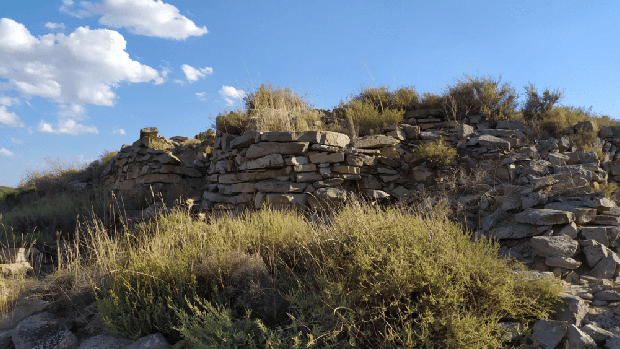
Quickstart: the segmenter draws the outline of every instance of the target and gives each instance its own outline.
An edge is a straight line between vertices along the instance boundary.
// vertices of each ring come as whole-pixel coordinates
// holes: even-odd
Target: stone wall
[[[209,152],[213,149],[209,145],[198,140],[185,137],[173,137],[169,139],[159,136],[157,128],[146,128],[141,131],[140,139],[130,145],[124,145],[116,156],[110,160],[103,174],[103,181],[106,188],[114,191],[128,201],[138,201],[153,195],[160,196],[165,201],[171,201],[180,197],[193,198],[199,201],[204,187],[204,179],[208,169]]]

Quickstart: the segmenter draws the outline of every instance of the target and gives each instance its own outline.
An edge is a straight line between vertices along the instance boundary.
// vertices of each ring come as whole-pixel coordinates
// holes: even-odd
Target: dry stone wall
[[[140,139],[130,145],[124,145],[116,156],[112,158],[103,173],[103,179],[105,187],[116,192],[120,196],[129,200],[138,200],[154,195],[160,196],[166,201],[171,201],[181,196],[186,197],[195,197],[199,202],[204,183],[204,179],[208,169],[208,158],[212,148],[206,144],[198,140],[185,137],[173,137],[169,139],[158,136],[158,128],[146,128],[141,130]]]

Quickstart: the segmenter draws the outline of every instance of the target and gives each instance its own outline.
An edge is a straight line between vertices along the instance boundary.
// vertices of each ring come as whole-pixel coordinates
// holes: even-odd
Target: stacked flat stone
[[[200,197],[199,191],[204,185],[204,177],[207,173],[209,157],[212,148],[197,140],[184,137],[173,137],[169,139],[157,136],[158,128],[151,127],[142,129],[140,133],[141,138],[131,145],[124,145],[116,156],[111,159],[103,173],[103,182],[106,187],[125,197],[136,197],[142,192],[167,193],[182,194]],[[165,145],[166,150],[152,148],[154,142]],[[185,188],[193,192],[179,193],[171,188]]]

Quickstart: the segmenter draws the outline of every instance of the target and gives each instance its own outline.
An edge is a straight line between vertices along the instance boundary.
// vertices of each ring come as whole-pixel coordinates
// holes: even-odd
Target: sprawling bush
[[[440,166],[447,165],[453,162],[457,155],[456,149],[450,147],[446,147],[442,140],[438,140],[420,144],[413,152],[413,160],[430,164],[432,166]]]
[[[563,97],[563,91],[546,89],[540,94],[533,83],[529,83],[529,85],[525,87],[526,95],[527,97],[521,110],[525,119],[528,120],[539,120],[551,111],[556,103]]]
[[[434,214],[423,216],[397,208],[381,209],[361,204],[351,204],[333,216],[328,223],[310,223],[294,212],[274,212],[266,210],[237,217],[224,217],[207,221],[195,221],[181,213],[175,213],[152,224],[144,225],[132,237],[135,241],[125,259],[119,261],[112,274],[109,295],[98,304],[103,320],[113,332],[134,337],[161,330],[170,338],[183,338],[196,348],[210,348],[235,345],[263,348],[319,347],[498,348],[502,345],[498,320],[526,321],[547,316],[555,304],[560,287],[551,280],[529,280],[522,264],[496,258],[498,246],[486,240],[471,241],[471,237],[444,217]]]
[[[458,80],[455,85],[448,86],[444,94],[444,102],[448,115],[458,120],[463,120],[470,115],[474,115],[478,114],[484,116],[490,120],[506,120],[514,112],[518,106],[518,95],[515,89],[508,83],[501,83],[501,77],[496,79],[491,77],[473,77],[466,75],[462,79]]]

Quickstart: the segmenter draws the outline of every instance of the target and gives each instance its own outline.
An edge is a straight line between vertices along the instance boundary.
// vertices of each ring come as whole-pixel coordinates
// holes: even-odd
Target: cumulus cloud
[[[59,104],[59,115],[66,118],[59,121],[59,125],[79,116],[84,113],[84,105],[89,104],[112,106],[117,96],[114,91],[121,83],[164,82],[158,71],[131,59],[126,51],[126,42],[122,35],[115,31],[106,29],[91,30],[87,27],[80,27],[68,35],[61,33],[44,35],[37,38],[31,35],[24,25],[8,18],[1,18],[0,23],[0,78],[7,80],[2,87],[7,90],[16,91],[26,98],[36,96],[50,99]],[[13,126],[24,126],[16,115],[3,108],[0,111],[0,123]],[[7,106],[18,103],[8,97],[0,97],[0,105]]]
[[[59,30],[61,31],[65,29],[65,27],[64,23],[57,23],[47,22],[44,26],[49,29],[54,30]]]
[[[0,96],[0,105],[2,106],[6,106],[19,105],[20,103],[20,102],[19,98],[10,97],[6,96]]]
[[[231,106],[235,103],[234,99],[239,99],[239,100],[245,97],[246,96],[246,92],[242,90],[238,89],[236,89],[233,87],[223,85],[219,92],[221,96],[225,99],[227,105]]]
[[[67,134],[76,135],[82,133],[86,133],[99,134],[98,129],[94,126],[87,126],[77,123],[74,119],[66,118],[64,119],[60,119],[55,128],[52,124],[51,124],[41,120],[37,127],[37,131],[47,133],[63,134]]]
[[[11,143],[17,144],[21,144],[25,143],[23,141],[18,139],[14,137],[11,137]]]
[[[196,95],[201,101],[205,101],[207,100],[206,96],[206,92],[200,92],[196,93]]]
[[[0,148],[0,156],[14,156],[14,153],[10,151],[5,148]]]
[[[124,135],[126,134],[125,130],[121,128],[117,129],[113,129],[113,134],[117,134]]]
[[[213,70],[211,67],[199,68],[197,69],[186,64],[182,64],[182,69],[185,74],[187,79],[190,83],[198,80],[202,78],[206,77],[206,75],[212,74]]]
[[[13,112],[9,112],[4,105],[0,105],[0,123],[9,127],[24,127],[25,123],[14,113]]]
[[[208,32],[206,27],[198,27],[193,21],[182,15],[176,7],[159,0],[105,0],[95,3],[81,0],[79,9],[73,9],[74,5],[73,0],[63,0],[63,4],[60,9],[61,12],[80,18],[96,15],[100,16],[99,23],[106,26],[116,28],[125,28],[133,34],[179,40],[184,40],[191,36],[201,36]]]

